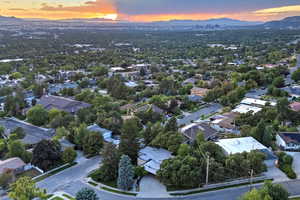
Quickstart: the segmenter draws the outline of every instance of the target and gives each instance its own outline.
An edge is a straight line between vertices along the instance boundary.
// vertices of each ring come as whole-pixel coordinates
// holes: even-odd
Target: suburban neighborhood
[[[188,24],[162,25],[158,22],[149,24],[111,23],[83,22],[79,19],[69,21],[25,20],[0,16],[0,199],[7,200],[131,200],[135,199],[190,200],[298,200],[300,196],[300,46],[299,17],[286,18],[281,21],[263,23],[238,27],[231,25],[192,25]],[[273,27],[273,23],[286,23],[291,26],[279,29]]]

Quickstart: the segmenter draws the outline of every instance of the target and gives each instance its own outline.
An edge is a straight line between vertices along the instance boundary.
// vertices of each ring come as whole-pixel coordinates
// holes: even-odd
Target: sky
[[[115,20],[122,20],[146,22],[153,21],[159,21],[177,19],[189,19],[200,20],[214,18],[221,18],[225,17],[243,20],[254,21],[266,21],[280,19],[290,16],[300,15],[300,0],[0,0],[0,15],[7,16],[13,16],[23,18],[67,19],[74,18],[103,18]]]

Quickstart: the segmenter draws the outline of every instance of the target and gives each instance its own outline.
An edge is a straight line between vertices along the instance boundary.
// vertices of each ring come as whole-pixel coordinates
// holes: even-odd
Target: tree
[[[297,69],[296,71],[292,73],[292,79],[297,82],[300,80],[300,69]]]
[[[119,163],[118,178],[117,184],[119,189],[125,190],[129,190],[132,186],[134,182],[134,169],[131,163],[131,160],[129,156],[125,155],[124,154],[121,158]]]
[[[266,195],[263,195],[261,191],[256,189],[255,189],[251,190],[252,191],[246,193],[246,194],[242,196],[241,200],[272,200],[272,198],[268,195],[264,196]]]
[[[103,135],[102,137],[101,133],[95,132],[90,132],[84,137],[83,146],[82,144],[83,150],[83,152],[87,155],[94,156],[100,153],[101,149],[103,146]]]
[[[265,122],[262,118],[259,123],[258,123],[256,127],[255,127],[251,130],[251,134],[254,138],[260,142],[264,141],[263,140],[263,138],[265,130],[266,124],[265,126]]]
[[[108,143],[107,142],[101,152],[102,160],[102,164],[98,171],[99,172],[95,174],[91,177],[97,181],[105,181],[103,182],[113,181],[117,179],[118,169],[119,162],[120,158],[118,150],[114,144]]]
[[[240,199],[243,200],[287,200],[289,199],[289,195],[287,191],[280,185],[278,184],[274,184],[270,181],[266,181],[261,189],[254,189],[249,192],[248,192]]]
[[[74,134],[74,141],[77,146],[77,147],[82,148],[84,142],[84,138],[91,132],[87,130],[87,128],[86,124],[80,124],[80,126],[76,128],[75,127]]]
[[[190,188],[199,187],[201,183],[205,182],[204,181],[204,177],[203,174],[205,174],[205,170],[203,167],[202,163],[196,158],[192,156],[188,155],[186,156],[177,156],[173,158],[166,160],[164,160],[160,167],[159,171],[157,172],[157,176],[161,182],[165,184],[165,185],[179,187]],[[184,174],[184,176],[181,175]]]
[[[28,152],[26,150],[24,145],[21,141],[17,140],[12,140],[14,141],[9,141],[8,146],[8,156],[11,157],[17,157],[21,158],[24,162],[29,163],[31,159],[31,154]]]
[[[177,154],[180,156],[185,156],[189,155],[191,151],[191,147],[187,144],[181,144],[178,150]]]
[[[176,132],[178,129],[177,121],[176,117],[172,117],[166,124],[165,129],[166,133],[168,131],[172,131]]]
[[[272,83],[272,85],[273,85],[277,88],[279,88],[284,87],[285,83],[285,82],[284,78],[280,76],[280,77],[275,78]]]
[[[45,171],[46,171],[53,168],[58,166],[61,162],[62,155],[60,143],[56,141],[46,140],[42,140],[36,145],[33,151],[33,153],[32,164],[40,168]]]
[[[49,117],[49,121],[51,121],[56,117],[62,114],[61,111],[55,108],[54,108],[50,110],[49,111],[48,115]]]
[[[42,199],[46,199],[46,192],[36,187],[35,182],[29,177],[21,177],[14,183],[10,185],[10,191],[8,194],[9,198],[16,200],[31,200],[37,197]]]
[[[270,181],[266,181],[262,189],[265,193],[269,194],[272,200],[288,200],[289,198],[289,194],[284,187],[278,184],[272,184],[272,182]]]
[[[94,190],[88,188],[84,188],[82,189],[76,193],[76,200],[99,200],[99,197],[98,199],[97,195]]]
[[[144,142],[146,145],[150,144],[153,139],[161,132],[163,132],[163,128],[159,122],[158,122],[154,124],[148,123],[147,122],[146,128],[142,131],[143,139],[144,137]]]
[[[70,163],[74,162],[74,161],[76,158],[77,154],[75,150],[74,151],[73,147],[69,147],[65,149],[62,154],[62,160],[66,163]]]
[[[271,126],[267,126],[265,129],[264,134],[262,140],[262,144],[263,144],[268,147],[269,147],[273,144],[272,143],[275,133],[275,131],[273,127]]]
[[[37,126],[41,126],[46,124],[48,120],[49,116],[48,115],[48,111],[44,109],[41,105],[37,105],[33,107],[27,112],[27,118],[29,122]]]
[[[14,175],[13,171],[11,170],[7,170],[1,174],[0,175],[0,188],[7,189],[10,183],[13,182],[14,178],[15,178]]]
[[[137,162],[139,147],[139,143],[137,137],[139,132],[139,128],[138,121],[135,117],[134,119],[130,119],[125,121],[122,128],[121,132],[121,141],[119,147],[120,152],[125,155],[128,155],[131,159],[134,164],[138,163]]]
[[[176,153],[177,152],[180,145],[183,141],[183,135],[178,132],[174,132],[170,131],[168,132],[161,132],[152,140],[151,145],[152,145],[156,147],[164,148],[174,153]]]

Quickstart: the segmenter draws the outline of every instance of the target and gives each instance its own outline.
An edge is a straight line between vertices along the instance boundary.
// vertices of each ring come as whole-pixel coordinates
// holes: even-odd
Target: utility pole
[[[210,158],[208,154],[207,157],[207,161],[206,174],[206,185],[208,185],[209,175],[209,166]]]
[[[253,178],[253,174],[254,172],[252,168],[250,171],[250,190],[252,190]]]

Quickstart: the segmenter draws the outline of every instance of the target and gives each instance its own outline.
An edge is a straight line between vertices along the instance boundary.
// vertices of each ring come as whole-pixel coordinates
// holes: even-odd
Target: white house
[[[239,153],[248,152],[248,153],[254,150],[257,150],[262,152],[266,154],[268,156],[267,160],[269,158],[273,158],[274,155],[273,154],[269,149],[260,143],[255,139],[252,137],[243,137],[239,138],[221,139],[215,143],[220,146],[223,150],[226,155],[229,155]]]
[[[294,132],[283,132],[276,135],[276,144],[280,147],[285,150],[300,150],[300,133]]]
[[[144,169],[148,172],[155,175],[160,168],[160,166],[164,160],[166,160],[172,157],[171,152],[170,152],[167,150],[160,148],[160,149],[147,146],[139,151],[139,154],[138,163],[140,166],[144,166]]]

